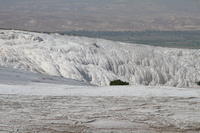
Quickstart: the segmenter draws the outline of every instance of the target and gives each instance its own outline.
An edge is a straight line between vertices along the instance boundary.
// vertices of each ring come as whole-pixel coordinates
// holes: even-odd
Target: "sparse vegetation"
[[[110,82],[110,86],[121,85],[130,85],[128,84],[130,83],[119,80],[115,80]]]

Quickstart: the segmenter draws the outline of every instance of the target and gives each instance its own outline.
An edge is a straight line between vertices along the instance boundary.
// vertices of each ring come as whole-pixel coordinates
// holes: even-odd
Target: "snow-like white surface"
[[[196,88],[181,88],[159,87],[137,86],[100,87],[88,86],[76,86],[64,84],[42,83],[43,81],[39,83],[35,82],[26,84],[22,84],[20,82],[13,84],[0,83],[0,131],[5,132],[43,132],[54,133],[67,132],[84,133],[82,132],[91,133],[103,133],[101,132],[110,133],[122,133],[138,132],[145,133],[174,132],[184,132],[199,133],[200,121],[200,89]]]
[[[21,85],[12,85],[0,84],[0,94],[6,94],[25,95],[29,95],[50,96],[104,96],[124,96],[145,97],[200,97],[200,89],[198,88],[194,88],[188,89],[188,88],[158,87],[137,86],[130,86],[126,87],[122,86],[109,87],[79,86],[72,86],[60,84],[56,84],[38,83],[33,83],[35,84]]]
[[[78,80],[101,86],[108,85],[111,80],[120,79],[127,81],[135,85],[152,85],[150,86],[162,85],[180,87],[196,87],[196,82],[200,80],[200,50],[177,49],[157,47],[133,44],[128,44],[98,39],[92,39],[80,37],[73,37],[54,34],[49,35],[37,33],[18,31],[10,31],[0,30],[0,65],[6,67],[10,67],[45,74],[64,77]]]
[[[32,84],[37,84],[37,87],[40,88],[40,83],[42,84],[46,84],[47,87],[53,85],[57,85],[62,84],[68,86],[87,86],[91,85],[83,82],[70,79],[68,79],[60,77],[46,75],[35,73],[25,71],[9,68],[0,67],[0,86],[9,85],[7,86],[12,86],[15,88],[21,88],[16,86],[20,85],[18,86],[23,86],[28,88],[32,88],[31,85]],[[4,87],[0,89],[1,90],[7,91],[10,89]],[[0,92],[1,94],[1,91]]]
[[[136,86],[137,85],[131,86],[115,86],[101,87],[93,86],[89,84],[82,82],[64,78],[33,73],[15,69],[7,68],[0,67],[0,94],[4,94],[5,95],[9,94],[20,95],[24,95],[47,96],[123,96],[146,97],[200,97],[200,89],[198,88],[182,88],[151,86],[140,86],[142,85]]]
[[[44,75],[36,73],[28,72],[20,70],[9,68],[0,67],[0,94],[25,95],[48,96],[124,96],[147,97],[200,97],[200,89],[198,88],[181,88],[152,86],[143,86],[139,85],[129,86],[113,86],[101,87],[93,86],[89,84],[82,82],[70,79],[69,79],[53,76]]]
[[[189,131],[193,133],[198,133],[200,128],[200,88],[184,88],[156,86],[143,86],[139,85],[129,86],[119,86],[101,87],[93,86],[83,82],[65,78],[34,73],[8,68],[0,67],[0,132],[46,132],[50,133],[71,132],[80,133],[84,132],[89,133],[100,133],[104,132],[109,133],[115,132],[117,133],[142,132],[146,133],[147,132],[155,133],[160,132],[185,132]]]

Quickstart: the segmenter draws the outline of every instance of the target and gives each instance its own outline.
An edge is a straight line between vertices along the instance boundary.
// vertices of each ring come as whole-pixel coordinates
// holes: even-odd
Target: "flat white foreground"
[[[76,86],[57,84],[37,83],[31,83],[33,84],[21,85],[0,85],[0,93],[3,94],[31,95],[52,96],[128,96],[149,97],[200,97],[200,89],[198,88],[185,88],[165,87],[157,87],[137,86],[130,86],[126,87],[120,86],[106,87],[102,87],[82,86]]]
[[[199,133],[200,129],[200,88],[184,88],[162,87],[129,86],[107,87],[98,87],[72,80],[36,74],[5,68],[1,68],[0,85],[0,132],[5,133],[15,132],[18,133],[37,132],[42,133],[80,133],[84,132],[89,133],[110,133],[114,132],[119,133],[146,133],[165,132],[169,133],[176,132],[184,132]]]
[[[38,96],[6,95],[0,95],[0,131],[4,133],[15,132],[25,133],[29,132],[50,133],[80,133],[84,132],[89,133],[110,133],[114,132],[121,133],[129,133],[133,132],[138,133],[158,133],[162,132],[173,133],[178,132],[199,133],[200,129],[200,97],[126,97],[94,97],[72,96]]]

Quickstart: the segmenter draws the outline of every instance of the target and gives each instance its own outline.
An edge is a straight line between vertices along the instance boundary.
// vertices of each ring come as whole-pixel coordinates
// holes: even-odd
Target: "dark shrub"
[[[199,85],[200,87],[200,81],[196,83],[198,84],[196,85]]]
[[[101,48],[96,44],[98,43],[93,43],[93,46],[97,48]]]
[[[110,84],[111,86],[118,85],[130,85],[128,84],[130,83],[119,80],[113,80],[115,81],[111,81]]]

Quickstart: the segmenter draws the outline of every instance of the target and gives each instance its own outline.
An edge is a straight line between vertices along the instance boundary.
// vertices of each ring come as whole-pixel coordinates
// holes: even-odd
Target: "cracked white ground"
[[[174,132],[200,133],[200,88],[195,84],[200,78],[200,67],[199,50],[192,50],[172,49],[114,42],[103,40],[53,35],[15,31],[2,31],[0,34],[0,65],[0,132],[5,133],[15,132],[18,133],[35,132],[46,133],[78,133],[84,132],[88,133],[92,132],[97,133],[117,132],[122,133],[136,132],[143,133],[165,132],[169,133]],[[114,87],[105,86],[112,80],[118,78],[128,81],[132,85],[123,87],[122,86]],[[95,86],[96,84],[103,87]]]

